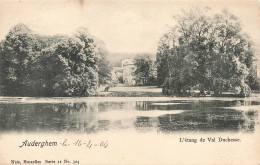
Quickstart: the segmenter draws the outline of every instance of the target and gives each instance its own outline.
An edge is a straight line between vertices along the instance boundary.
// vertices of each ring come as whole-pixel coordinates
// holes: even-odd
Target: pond
[[[260,103],[259,99],[255,98],[242,99],[238,98],[184,98],[22,98],[2,97],[0,100],[0,131],[6,133],[12,132],[39,133],[83,133],[88,134],[116,130],[133,130],[137,132],[150,132],[154,131],[160,133],[189,132],[254,132],[259,123],[258,118],[258,111],[260,107]]]

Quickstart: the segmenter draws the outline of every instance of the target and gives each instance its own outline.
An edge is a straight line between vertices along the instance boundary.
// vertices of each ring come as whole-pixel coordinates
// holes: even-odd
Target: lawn
[[[104,88],[106,87],[100,87],[99,90],[98,96],[103,97],[167,97],[167,95],[163,95],[162,92],[162,88],[160,88],[156,86],[129,86],[119,85],[115,87],[110,87],[108,91],[106,92],[104,92]],[[260,95],[260,93],[252,90],[251,97],[259,97]],[[227,96],[227,94],[233,94],[233,92],[223,92],[223,96],[224,98],[226,93],[226,97],[230,97],[232,96]],[[199,91],[194,91],[195,93],[199,93]]]
[[[157,86],[121,86],[123,85],[109,88],[108,92],[104,92],[104,86],[103,88],[101,87],[99,91],[99,96],[114,97],[162,97],[166,95],[162,95],[162,88],[158,88]]]

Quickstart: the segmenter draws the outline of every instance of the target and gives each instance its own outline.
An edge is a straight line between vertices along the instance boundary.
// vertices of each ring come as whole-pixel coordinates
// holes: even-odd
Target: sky
[[[225,8],[238,17],[243,25],[244,31],[248,33],[253,41],[260,47],[260,41],[259,1],[255,0],[235,0],[229,1],[225,0],[219,1],[197,1],[187,0],[183,1],[171,0],[130,0],[126,1],[120,0],[58,0],[0,0],[0,40],[2,40],[8,32],[10,28],[19,23],[23,23],[36,33],[50,35],[61,34],[72,35],[78,27],[86,27],[92,35],[104,41],[107,49],[112,53],[126,53],[130,54],[147,53],[155,54],[156,52],[159,39],[168,29],[173,23],[173,16],[179,13],[183,9],[188,9],[194,7],[209,7],[216,11],[220,11]]]

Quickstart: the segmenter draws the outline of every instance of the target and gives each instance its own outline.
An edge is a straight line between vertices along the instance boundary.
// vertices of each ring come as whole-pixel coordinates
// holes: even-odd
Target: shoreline
[[[124,98],[131,97],[136,98],[134,97],[155,98],[178,98],[182,99],[189,98],[187,99],[196,98],[194,99],[201,98],[231,98],[242,99],[247,98],[260,97],[260,91],[252,91],[251,95],[249,97],[245,97],[240,95],[237,95],[232,92],[223,92],[223,94],[218,96],[216,96],[212,94],[203,96],[204,95],[198,95],[199,91],[192,91],[192,95],[190,96],[178,96],[166,95],[162,94],[162,88],[160,88],[156,86],[117,86],[115,87],[111,87],[109,91],[104,92],[104,87],[100,87],[95,95],[89,96],[88,97],[82,96],[68,96],[64,97],[60,96],[8,96],[0,95],[0,98],[29,98],[113,98],[120,97]]]

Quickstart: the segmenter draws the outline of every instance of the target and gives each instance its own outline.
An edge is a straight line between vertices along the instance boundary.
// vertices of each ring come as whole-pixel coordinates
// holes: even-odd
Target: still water
[[[137,98],[133,99],[125,98],[75,98],[71,99],[65,98],[6,98],[4,97],[0,99],[0,132],[7,133],[12,132],[47,133],[83,133],[88,134],[114,130],[131,129],[140,132],[149,132],[154,131],[160,133],[189,132],[254,132],[259,125],[258,113],[260,106],[258,99],[225,99],[221,98],[209,99],[191,99],[187,98],[171,99],[167,98],[163,99],[153,99]]]

